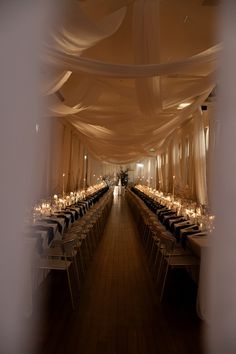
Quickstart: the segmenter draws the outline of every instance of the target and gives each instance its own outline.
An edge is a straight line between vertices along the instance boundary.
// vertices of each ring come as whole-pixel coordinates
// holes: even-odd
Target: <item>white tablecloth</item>
[[[209,255],[208,257],[209,249],[209,237],[207,236],[197,236],[191,235],[193,236],[188,236],[188,245],[197,256],[200,257],[200,268],[199,279],[197,299],[197,303],[196,307],[197,311],[199,317],[206,322],[208,322],[209,317],[207,312],[207,308],[208,309],[206,300],[207,298],[206,287],[207,281],[206,276],[206,272],[209,261]]]

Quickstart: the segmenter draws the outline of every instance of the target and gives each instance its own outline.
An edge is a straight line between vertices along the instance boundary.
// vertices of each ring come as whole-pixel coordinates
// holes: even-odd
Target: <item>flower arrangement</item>
[[[120,178],[121,182],[122,187],[123,186],[127,186],[128,184],[128,173],[129,169],[128,168],[125,170],[122,169],[122,166],[118,174],[117,175],[118,181]]]

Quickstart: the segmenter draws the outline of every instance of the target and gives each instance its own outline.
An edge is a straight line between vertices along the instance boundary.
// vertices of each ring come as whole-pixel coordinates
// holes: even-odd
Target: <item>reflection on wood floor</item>
[[[160,305],[154,284],[147,264],[147,260],[128,206],[125,197],[116,196],[103,236],[88,270],[80,293],[79,306],[72,312],[66,286],[66,281],[61,274],[51,274],[40,290],[43,299],[41,307],[34,314],[34,318],[40,318],[40,325],[34,336],[34,344],[39,354],[182,354],[201,354],[201,323],[195,313],[196,291],[194,285],[185,272],[178,271],[172,274],[164,301]]]

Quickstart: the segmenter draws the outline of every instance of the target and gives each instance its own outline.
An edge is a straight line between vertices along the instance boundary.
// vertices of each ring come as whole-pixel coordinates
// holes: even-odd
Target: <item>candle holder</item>
[[[64,172],[62,176],[63,178],[63,182],[62,195],[64,199],[65,191],[65,186],[64,179],[66,174]]]
[[[174,202],[175,188],[175,177],[173,174],[173,183],[172,194],[173,200]]]

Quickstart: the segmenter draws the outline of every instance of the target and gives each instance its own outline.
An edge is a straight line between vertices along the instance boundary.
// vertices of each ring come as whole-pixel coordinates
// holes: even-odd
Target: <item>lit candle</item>
[[[63,178],[63,198],[64,196],[64,180],[65,174],[64,172],[62,176]]]
[[[175,177],[173,174],[173,191],[172,192],[173,196],[173,200],[174,200],[175,186]]]

